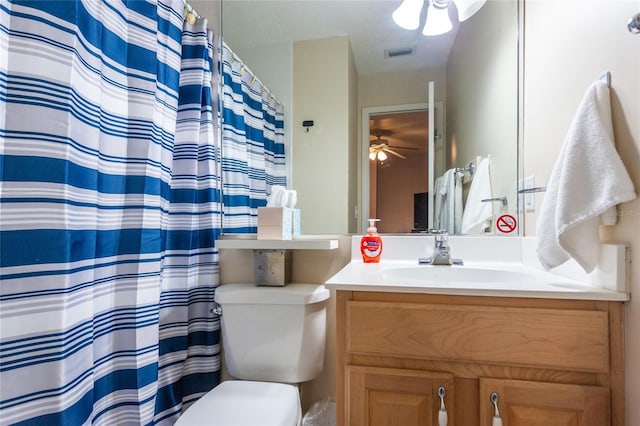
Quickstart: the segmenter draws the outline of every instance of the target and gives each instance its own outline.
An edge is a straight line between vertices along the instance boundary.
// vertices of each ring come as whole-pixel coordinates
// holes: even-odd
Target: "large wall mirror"
[[[471,214],[478,206],[465,205],[475,178],[469,171],[469,164],[476,172],[482,159],[488,159],[490,178],[490,205],[494,218],[503,213],[517,214],[518,149],[519,139],[519,0],[489,0],[472,16],[460,23],[455,2],[451,0],[447,9],[453,28],[441,36],[422,35],[429,0],[425,0],[418,30],[403,30],[393,22],[392,15],[401,0],[340,0],[326,1],[304,0],[222,0],[222,38],[286,106],[285,128],[293,129],[287,135],[289,148],[293,150],[294,170],[310,170],[324,166],[330,175],[334,163],[340,162],[331,155],[355,156],[357,167],[346,166],[337,173],[348,173],[358,190],[347,185],[331,188],[330,198],[322,202],[327,209],[340,202],[338,191],[345,191],[345,208],[338,215],[349,216],[337,229],[322,228],[320,222],[326,223],[326,216],[316,219],[311,208],[303,211],[303,233],[330,232],[363,232],[369,214],[382,216],[379,231],[387,233],[421,232],[432,225],[437,212],[436,194],[446,192],[442,179],[436,187],[435,180],[451,170],[460,169],[462,204]],[[348,101],[356,112],[348,116],[358,136],[338,143],[357,145],[343,151],[327,148],[324,155],[301,155],[302,151],[316,149],[314,144],[305,144],[292,118],[302,103],[295,93],[294,70],[301,67],[302,55],[307,63],[320,44],[296,45],[301,40],[347,38],[356,78],[345,76],[356,96]],[[307,86],[330,86],[335,78],[323,79],[323,73],[332,73],[332,63],[320,62]],[[429,126],[429,82],[433,82],[433,123]],[[326,121],[312,131],[327,132],[331,124]],[[293,173],[294,187],[303,176]],[[337,138],[325,136],[326,147]],[[493,223],[484,233],[497,233]],[[425,220],[424,210],[433,211],[430,219]],[[433,145],[429,148],[428,135],[431,130]]]

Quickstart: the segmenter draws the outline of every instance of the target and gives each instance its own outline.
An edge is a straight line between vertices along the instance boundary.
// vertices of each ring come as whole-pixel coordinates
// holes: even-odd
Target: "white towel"
[[[439,176],[435,181],[434,188],[434,210],[433,229],[437,230],[441,229],[441,223],[443,204],[443,198],[447,191],[443,191],[443,176]]]
[[[464,173],[460,172],[454,172],[452,178],[450,182],[450,191],[453,191],[454,197],[453,195],[452,210],[453,210],[450,214],[450,221],[453,222],[453,228],[454,234],[461,234],[462,216],[463,212],[462,191],[462,184]]]
[[[473,176],[462,218],[461,232],[464,234],[477,234],[484,233],[491,225],[493,218],[493,202],[481,202],[482,199],[492,198],[491,180],[489,166],[489,158],[484,158],[479,163]]]
[[[561,265],[572,256],[588,274],[598,263],[600,245],[599,234],[600,219],[606,225],[615,224],[617,218],[616,205],[636,198],[633,184],[615,148],[608,86],[599,79],[590,86],[580,104],[566,136],[561,151],[553,168],[537,222],[537,256],[546,270]]]
[[[449,169],[440,177],[436,181],[434,188],[435,196],[434,217],[433,228],[439,230],[445,230],[451,234],[460,233],[461,228],[462,208],[462,174],[455,171],[455,169]]]

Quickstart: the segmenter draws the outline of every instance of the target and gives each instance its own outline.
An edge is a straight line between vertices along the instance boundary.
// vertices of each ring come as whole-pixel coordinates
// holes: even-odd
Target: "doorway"
[[[360,227],[365,233],[367,225],[367,217],[379,218],[378,228],[380,233],[405,233],[426,231],[427,227],[428,188],[430,167],[428,143],[428,104],[417,104],[364,108],[362,117],[361,196],[361,207]],[[444,140],[441,129],[443,129],[442,102],[437,102],[434,109],[436,119],[434,163],[443,163],[431,165],[437,169],[444,169],[444,149],[439,142]]]

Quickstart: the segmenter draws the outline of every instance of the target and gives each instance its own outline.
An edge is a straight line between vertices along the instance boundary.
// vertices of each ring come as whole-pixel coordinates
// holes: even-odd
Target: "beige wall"
[[[348,37],[336,37],[325,39],[295,42],[293,48],[293,111],[292,186],[298,193],[298,206],[301,210],[301,229],[303,234],[349,233],[355,230],[354,212],[355,202],[355,180],[357,175],[353,158],[354,131],[352,118],[356,113],[353,109],[356,84],[355,70]],[[302,120],[314,120],[315,124],[308,132],[302,127]]]
[[[446,78],[444,66],[441,68],[431,68],[419,70],[374,73],[368,74],[360,74],[358,82],[358,109],[379,106],[424,103],[428,103],[428,81],[435,81],[435,101],[445,101],[445,88]]]
[[[623,1],[573,0],[555,0],[551,1],[527,1],[525,10],[524,61],[524,175],[535,175],[537,185],[545,186],[569,125],[587,87],[606,69],[612,74],[611,99],[617,148],[638,192],[640,192],[640,35],[629,34],[625,24],[631,16],[640,11],[640,3],[636,0]],[[626,411],[626,425],[631,426],[640,425],[640,323],[640,299],[635,297],[625,307]],[[631,248],[630,284],[632,295],[640,292],[640,201],[636,200],[619,206],[620,219],[618,226],[601,229],[602,241],[628,244]],[[535,235],[536,212],[525,217],[526,235]],[[544,194],[538,194],[536,202],[538,208]]]
[[[469,20],[462,25],[457,35],[447,66],[447,102],[446,107],[447,119],[448,167],[463,167],[478,156],[484,157],[491,154],[491,172],[493,197],[508,196],[508,210],[513,213],[516,209],[517,143],[518,130],[517,123],[518,106],[517,102],[518,76],[517,1],[490,0]],[[504,36],[513,33],[513,38]],[[492,27],[492,31],[481,30]]]

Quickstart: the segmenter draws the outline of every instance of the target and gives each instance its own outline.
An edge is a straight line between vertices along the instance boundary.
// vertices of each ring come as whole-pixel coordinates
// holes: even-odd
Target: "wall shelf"
[[[230,236],[232,237],[223,237],[215,242],[215,247],[219,249],[243,249],[266,250],[333,250],[339,248],[339,240],[334,239],[307,237],[304,236],[296,237],[292,240],[257,240],[255,237],[251,238]]]

